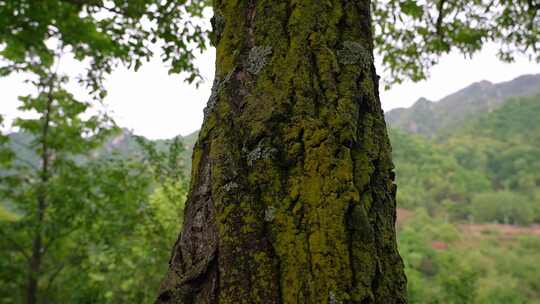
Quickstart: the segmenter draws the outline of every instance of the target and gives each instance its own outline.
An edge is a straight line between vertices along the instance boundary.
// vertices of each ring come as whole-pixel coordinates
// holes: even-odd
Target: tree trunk
[[[43,122],[40,140],[41,149],[40,153],[41,165],[39,173],[40,177],[40,182],[37,193],[36,219],[32,245],[32,253],[29,260],[28,271],[28,276],[26,290],[26,304],[38,304],[39,280],[41,273],[43,254],[44,256],[43,235],[43,228],[47,206],[47,184],[49,180],[49,136],[49,132],[51,117],[53,98],[52,94],[53,88],[53,80],[55,76],[52,76],[48,88],[49,90],[45,107],[45,111],[41,119]]]
[[[402,261],[397,251],[395,231],[395,186],[389,141],[378,95],[378,77],[373,64],[369,1],[365,0],[214,0],[214,42],[217,46],[216,79],[205,114],[205,120],[194,150],[192,176],[183,229],[173,250],[169,271],[161,287],[157,303],[362,303],[406,303],[406,283]]]
[[[32,248],[32,254],[29,261],[28,277],[27,281],[26,292],[26,304],[34,304],[38,303],[37,301],[38,287],[38,283],[39,275],[41,270],[42,246],[42,241],[41,230],[34,237]]]

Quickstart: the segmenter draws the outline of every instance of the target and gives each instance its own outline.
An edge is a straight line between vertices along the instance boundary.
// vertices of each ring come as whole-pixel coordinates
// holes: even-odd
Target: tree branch
[[[446,1],[447,0],[440,0],[437,7],[439,13],[437,18],[435,26],[436,26],[436,31],[438,37],[439,35],[439,38],[443,39],[442,22],[444,18],[444,5]]]
[[[0,234],[2,234],[2,236],[14,246],[17,251],[18,251],[28,260],[30,257],[26,252],[23,246],[22,246],[13,239],[6,234],[3,230],[0,230]]]
[[[47,284],[45,290],[49,290],[52,285],[54,281],[62,271],[67,265],[75,262],[82,257],[79,255],[72,255],[67,258],[54,270],[50,276],[47,281]]]

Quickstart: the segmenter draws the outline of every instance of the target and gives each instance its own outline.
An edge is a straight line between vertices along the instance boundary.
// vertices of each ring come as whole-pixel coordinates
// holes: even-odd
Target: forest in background
[[[540,258],[540,122],[540,95],[529,97],[512,98],[490,112],[479,113],[464,121],[462,125],[452,130],[444,129],[430,139],[398,129],[390,129],[398,186],[398,235],[400,252],[405,262],[408,281],[410,303],[540,303],[540,266],[537,262]]]
[[[526,76],[501,85],[477,83],[436,103],[421,100],[412,107],[387,113],[398,185],[398,225],[400,250],[406,265],[411,303],[540,303],[540,236],[540,94],[540,76]],[[50,249],[42,284],[46,286],[43,297],[52,303],[149,303],[153,300],[180,223],[183,199],[187,190],[191,153],[197,134],[174,140],[152,142],[136,136],[125,130],[118,130],[89,154],[72,157],[78,171],[64,172],[58,179],[54,193],[66,201],[66,209],[58,213],[58,217],[76,216],[75,225],[58,235],[58,239]],[[0,225],[3,235],[0,241],[0,303],[19,303],[23,296],[25,253],[20,247],[31,240],[16,228],[24,226],[23,215],[13,202],[8,199],[1,202]],[[5,145],[16,152],[15,165],[0,172],[3,177],[20,167],[30,168],[40,161],[32,151],[33,137],[23,133],[12,133],[5,140]],[[89,188],[99,185],[91,195],[74,192],[69,182],[86,183]],[[30,195],[31,189],[24,189],[24,183],[11,183],[9,187],[20,187],[20,198]],[[70,201],[82,202],[68,207]],[[50,230],[58,229],[51,224]]]

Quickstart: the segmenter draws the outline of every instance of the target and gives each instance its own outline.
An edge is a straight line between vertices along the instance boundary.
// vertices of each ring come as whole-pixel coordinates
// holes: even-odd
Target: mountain
[[[490,112],[499,107],[512,97],[532,96],[540,92],[540,74],[534,75],[524,75],[507,82],[495,84],[488,81],[481,81],[473,84],[436,102],[421,98],[411,108],[399,108],[386,112],[385,117],[388,125],[393,128],[397,128],[407,132],[423,135],[427,137],[432,137],[437,133],[447,133],[461,125],[466,119],[481,113]]]
[[[139,158],[143,156],[143,151],[136,139],[136,135],[131,131],[123,128],[119,133],[111,137],[104,143],[102,148],[96,150],[91,152],[90,157],[93,158],[106,157],[114,154],[126,158]],[[15,132],[8,135],[10,140],[9,143],[12,150],[16,152],[17,157],[16,160],[30,164],[38,165],[40,159],[34,154],[30,148],[32,144],[32,136],[27,133],[19,132]],[[182,158],[185,165],[185,173],[189,174],[191,167],[191,154],[198,135],[198,131],[180,138],[184,145],[185,150],[182,154]],[[152,140],[157,149],[162,151],[166,150],[172,140]]]
[[[540,94],[534,96],[513,98],[509,100],[495,110],[474,115],[464,120],[460,126],[441,136],[436,134],[436,140],[418,134],[408,133],[397,128],[389,129],[389,134],[392,147],[398,188],[397,201],[399,207],[408,209],[425,208],[432,214],[442,214],[458,220],[522,224],[540,223]]]

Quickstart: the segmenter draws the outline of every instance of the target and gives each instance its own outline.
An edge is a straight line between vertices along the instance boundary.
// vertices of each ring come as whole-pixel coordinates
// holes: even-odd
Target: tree
[[[101,103],[106,95],[104,79],[118,64],[125,64],[136,69],[153,54],[152,45],[159,44],[162,49],[163,62],[169,64],[171,73],[187,72],[187,81],[201,80],[193,61],[195,48],[204,49],[206,45],[206,31],[194,20],[202,15],[204,1],[124,1],[32,1],[18,0],[0,2],[0,77],[22,72],[38,93],[21,98],[21,111],[38,113],[37,119],[18,119],[13,126],[32,138],[27,149],[32,152],[29,159],[20,156],[0,174],[2,203],[10,204],[21,216],[14,222],[0,223],[2,257],[13,274],[6,277],[0,276],[2,282],[0,291],[8,301],[21,301],[24,297],[27,303],[58,302],[58,295],[64,293],[62,299],[75,302],[102,302],[108,300],[96,288],[101,278],[113,279],[100,270],[111,261],[103,262],[103,257],[114,260],[124,254],[121,260],[140,266],[144,264],[146,271],[163,272],[160,268],[154,271],[156,262],[165,266],[162,250],[146,262],[146,253],[137,261],[136,251],[155,250],[155,243],[137,244],[135,235],[153,238],[159,234],[165,243],[172,223],[152,206],[140,211],[147,204],[149,181],[144,166],[118,161],[107,161],[105,165],[98,161],[88,161],[87,157],[110,133],[113,122],[106,116],[84,119],[88,114],[87,110]],[[174,211],[181,203],[183,180],[178,178],[162,189],[177,187],[172,190],[161,190],[166,196],[161,202],[168,202],[172,197],[176,198]],[[141,297],[118,296],[120,288],[111,288],[110,293],[115,300],[141,302],[145,298],[152,297],[147,288],[157,288],[148,279],[145,288],[139,288],[139,293],[147,293]],[[64,55],[77,61],[84,72],[78,75],[62,73],[60,59]],[[93,100],[86,102],[79,101],[66,89],[72,80],[77,80]],[[15,155],[9,149],[0,152],[0,164],[5,165]],[[148,221],[137,226],[133,220],[143,214]],[[77,286],[78,295],[58,286]],[[127,239],[113,239],[111,235],[130,235]],[[84,275],[73,276],[77,267],[85,271]],[[25,297],[11,291],[25,289]],[[99,255],[90,251],[90,247],[101,251]],[[111,248],[118,250],[117,256],[110,253]],[[136,248],[126,249],[128,243]],[[142,282],[136,279],[132,286]],[[126,278],[118,275],[114,279]]]
[[[174,247],[169,270],[157,301],[162,303],[406,303],[403,266],[396,247],[394,224],[395,216],[395,187],[388,138],[378,95],[379,78],[373,64],[373,36],[369,1],[215,1],[214,3],[213,39],[217,49],[216,72],[213,89],[205,113],[205,121],[194,150],[191,186],[187,202],[183,231]],[[485,15],[479,13],[482,3],[472,5],[428,2],[424,7],[415,1],[386,1],[382,10],[380,1],[374,3],[379,48],[385,56],[384,62],[392,71],[405,72],[407,77],[417,80],[425,77],[425,68],[436,63],[436,56],[449,51],[454,46],[466,54],[473,54],[488,40],[510,42],[536,51],[537,20],[535,3],[520,2],[517,10],[510,4],[501,3],[503,11],[497,30],[484,18],[494,11],[487,10]],[[507,22],[513,15],[529,21],[518,39],[502,31],[514,28]],[[413,30],[407,29],[408,23],[395,20],[412,20]],[[399,81],[402,74],[394,74],[395,81]],[[386,32],[394,39],[386,41]]]
[[[19,274],[26,274],[26,303],[37,303],[40,282],[46,273],[49,287],[55,278],[58,270],[56,265],[48,269],[46,257],[57,248],[57,242],[77,230],[84,205],[92,197],[92,192],[87,190],[90,181],[83,168],[76,161],[75,156],[91,151],[113,130],[106,116],[91,116],[85,119],[80,117],[88,110],[89,104],[76,99],[63,88],[66,79],[57,73],[50,71],[42,74],[35,84],[38,91],[35,95],[30,95],[20,98],[22,104],[19,110],[36,113],[37,117],[17,120],[14,125],[31,138],[28,148],[33,152],[34,159],[18,158],[2,174],[0,192],[3,198],[15,206],[17,210],[23,214],[23,218],[13,225],[2,227],[2,235],[11,242],[19,254],[16,259],[27,263],[28,269]],[[7,231],[12,229],[16,231],[17,238],[13,238]],[[12,159],[14,154],[8,149],[3,153]],[[15,259],[11,266],[16,268]],[[62,257],[68,259],[77,257]]]
[[[532,60],[540,63],[540,2],[536,0],[513,0],[464,1],[430,0],[426,1],[408,0],[373,0],[373,24],[376,33],[375,38],[376,51],[382,58],[382,64],[390,75],[384,80],[388,84],[398,83],[409,78],[415,81],[426,79],[429,75],[429,69],[438,63],[440,56],[455,50],[469,57],[480,51],[486,43],[493,43],[499,46],[498,57],[503,61],[512,62],[517,54],[525,54]]]
[[[217,49],[216,77],[198,142],[194,148],[192,178],[185,213],[183,231],[175,245],[168,274],[162,286],[159,303],[406,303],[406,284],[402,262],[397,250],[394,224],[395,216],[395,195],[390,148],[378,94],[378,80],[373,63],[369,1],[335,1],[324,4],[318,1],[268,1],[250,2],[216,1],[214,5],[214,37]]]
[[[96,116],[84,119],[89,104],[74,99],[53,79],[54,86],[46,86],[35,96],[23,97],[23,110],[36,112],[38,117],[18,120],[19,132],[1,138],[0,153],[1,164],[0,169],[0,269],[0,303],[136,303],[151,303],[166,267],[170,244],[174,241],[180,222],[185,194],[183,171],[183,146],[179,138],[164,144],[168,151],[159,150],[149,143],[144,144],[143,149],[147,157],[127,159],[100,149],[104,139],[115,132],[100,118]],[[8,205],[13,212],[4,212],[4,204]],[[46,179],[41,178],[47,172]]]
[[[76,264],[71,274],[65,274],[57,292],[65,303],[153,303],[156,291],[166,270],[170,252],[170,246],[174,241],[181,222],[186,190],[186,180],[181,172],[184,166],[182,142],[179,137],[169,142],[161,142],[159,146],[140,137],[135,144],[142,145],[142,158],[137,155],[125,160],[125,155],[121,154],[98,161],[96,176],[106,179],[106,186],[98,200],[101,211],[90,219],[94,224],[92,229],[84,229],[79,232],[81,237],[91,238],[92,242],[88,248],[88,258]],[[100,186],[104,181],[99,181]]]
[[[525,225],[531,224],[535,218],[535,208],[537,204],[530,198],[519,193],[507,191],[497,191],[499,192],[483,193],[475,195],[472,200],[470,208],[470,212],[474,219],[479,222],[497,222],[502,224]]]

